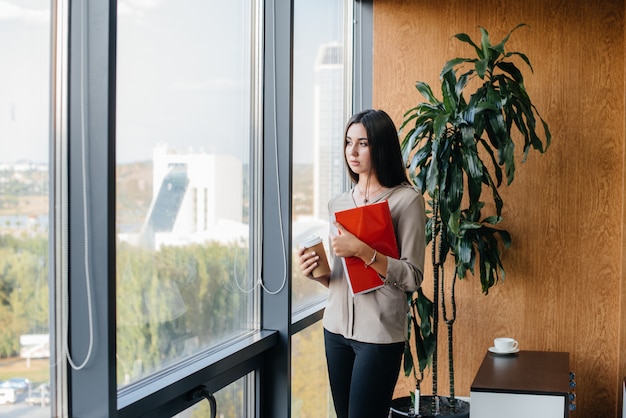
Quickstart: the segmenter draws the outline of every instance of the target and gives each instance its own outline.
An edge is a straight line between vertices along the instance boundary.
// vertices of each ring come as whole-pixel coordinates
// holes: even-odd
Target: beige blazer
[[[345,276],[341,258],[336,256],[330,246],[331,260],[331,273],[327,303],[323,319],[323,326],[330,332],[362,342],[386,344],[405,341],[408,321],[407,314],[408,308],[406,292],[414,292],[420,287],[423,278],[425,250],[425,216],[424,199],[417,189],[407,184],[395,187],[377,196],[371,203],[387,199],[389,205],[397,240],[400,258],[395,260],[389,257],[386,275],[381,279],[386,285],[372,292],[352,296]],[[329,203],[329,212],[332,216],[335,212],[356,207],[351,190],[334,198]]]

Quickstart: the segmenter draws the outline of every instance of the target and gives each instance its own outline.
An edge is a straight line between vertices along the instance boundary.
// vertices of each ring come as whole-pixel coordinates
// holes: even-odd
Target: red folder
[[[361,240],[380,253],[395,258],[400,258],[388,202],[384,200],[376,203],[342,211],[335,212],[335,217],[338,223]],[[384,286],[383,280],[372,267],[366,267],[364,262],[359,257],[346,257],[341,259],[353,295],[370,292]]]

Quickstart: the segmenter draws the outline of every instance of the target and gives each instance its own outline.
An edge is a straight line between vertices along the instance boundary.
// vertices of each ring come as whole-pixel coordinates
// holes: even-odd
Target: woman
[[[422,282],[425,246],[425,217],[423,196],[408,182],[395,125],[389,116],[381,110],[367,110],[354,115],[347,124],[344,136],[344,154],[346,166],[355,185],[352,189],[331,199],[329,206],[330,213],[387,200],[389,205],[400,255],[398,259],[380,253],[349,232],[340,224],[332,222],[339,233],[331,234],[331,253],[332,267],[330,275],[316,279],[330,289],[323,319],[325,345],[330,384],[337,418],[386,418],[399,372],[406,337],[408,308],[405,292],[415,292]],[[378,273],[384,286],[371,292],[352,296],[341,261],[341,257],[357,257]],[[318,263],[319,256],[302,248],[299,252],[300,268],[305,275],[312,278],[311,273]]]

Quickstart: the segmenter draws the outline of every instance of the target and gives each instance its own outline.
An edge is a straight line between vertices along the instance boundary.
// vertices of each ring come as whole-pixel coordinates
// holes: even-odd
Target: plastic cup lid
[[[303,241],[301,242],[301,246],[305,248],[308,248],[313,246],[321,242],[323,242],[322,241],[321,237],[317,236],[310,236]]]

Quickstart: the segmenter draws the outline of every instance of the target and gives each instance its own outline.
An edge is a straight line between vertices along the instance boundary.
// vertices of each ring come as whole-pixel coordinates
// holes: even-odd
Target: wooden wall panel
[[[454,33],[465,32],[479,41],[478,25],[487,28],[496,42],[520,22],[530,26],[516,31],[507,45],[509,50],[525,52],[534,66],[535,74],[525,71],[527,90],[553,132],[553,144],[545,155],[531,154],[526,163],[518,162],[515,182],[509,187],[503,186],[505,227],[512,233],[513,245],[503,256],[508,278],[485,296],[481,294],[478,279],[470,278],[459,285],[459,315],[455,331],[456,393],[468,397],[470,384],[493,337],[508,335],[518,339],[523,350],[569,351],[572,369],[577,375],[577,417],[613,417],[617,415],[620,377],[625,374],[623,314],[626,290],[622,291],[624,262],[624,112],[624,0],[600,0],[596,2],[566,2],[558,0],[488,0],[482,1],[452,0],[433,2],[418,0],[374,0],[374,106],[388,111],[399,127],[404,112],[422,100],[414,86],[418,80],[437,85],[439,71],[449,58],[470,55],[469,47],[453,38]],[[440,357],[440,392],[447,394],[446,366]],[[402,382],[397,390],[403,392],[407,389]],[[429,383],[421,389],[428,394]]]

